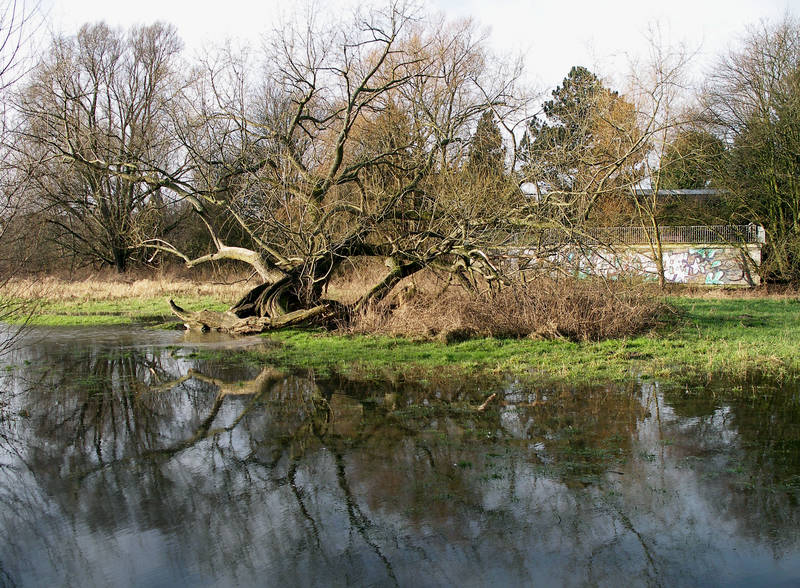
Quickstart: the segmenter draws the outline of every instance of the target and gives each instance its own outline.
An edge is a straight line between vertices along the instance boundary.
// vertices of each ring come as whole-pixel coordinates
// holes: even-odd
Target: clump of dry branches
[[[556,279],[542,277],[526,284],[517,283],[497,291],[474,292],[460,287],[451,287],[437,294],[407,289],[380,304],[369,307],[354,317],[348,329],[356,333],[372,333],[437,339],[452,342],[473,337],[506,337],[563,338],[579,341],[591,341],[637,334],[653,327],[666,309],[654,290],[643,286],[586,279]]]

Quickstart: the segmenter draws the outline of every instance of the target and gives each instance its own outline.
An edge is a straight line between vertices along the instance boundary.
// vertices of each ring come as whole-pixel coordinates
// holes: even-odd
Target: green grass
[[[282,344],[262,356],[251,358],[287,369],[312,369],[321,373],[338,372],[361,377],[454,377],[463,372],[488,372],[538,376],[577,383],[627,380],[634,376],[674,381],[687,381],[723,375],[741,377],[755,372],[777,378],[797,377],[800,372],[800,301],[791,299],[742,298],[700,299],[674,297],[668,301],[676,312],[666,317],[663,325],[648,334],[630,338],[581,343],[563,340],[541,341],[522,339],[478,339],[450,345],[437,342],[417,342],[406,339],[374,336],[341,336],[298,330],[273,333],[266,336]]]
[[[279,344],[262,353],[252,352],[246,360],[290,370],[311,369],[321,374],[340,373],[364,379],[415,379],[457,378],[461,374],[514,374],[580,383],[628,380],[632,377],[655,378],[664,381],[687,381],[723,375],[741,377],[755,372],[776,378],[798,377],[800,371],[800,300],[788,298],[707,298],[671,297],[668,301],[674,312],[665,316],[663,324],[651,332],[640,336],[596,342],[574,342],[565,340],[479,339],[453,344],[378,336],[344,336],[306,330],[291,330],[264,335]],[[166,299],[155,298],[104,301],[44,302],[32,322],[38,325],[118,325],[172,321]],[[181,304],[191,310],[209,309],[223,310],[226,305],[208,296],[188,300],[182,297]]]
[[[144,324],[162,323],[176,318],[171,314],[166,297],[153,297],[151,298],[124,298],[100,301],[82,299],[66,301],[42,301],[30,321],[31,325],[46,326],[90,326]],[[222,311],[230,306],[209,296],[193,298],[181,297],[181,305],[188,310],[195,311],[205,309]],[[23,317],[15,317],[19,320]]]

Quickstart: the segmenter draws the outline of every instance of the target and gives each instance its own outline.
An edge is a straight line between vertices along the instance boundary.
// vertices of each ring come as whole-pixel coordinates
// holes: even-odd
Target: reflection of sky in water
[[[276,376],[268,371],[187,359],[170,348],[181,334],[137,333],[135,338],[90,335],[84,342],[74,332],[47,338],[7,359],[17,367],[2,374],[5,407],[0,446],[0,534],[0,585],[338,585],[619,585],[622,577],[629,584],[696,585],[788,583],[800,579],[800,550],[796,487],[783,488],[768,484],[800,472],[770,468],[771,447],[787,439],[755,441],[768,430],[742,430],[753,425],[742,404],[718,402],[701,410],[673,401],[660,387],[644,383],[627,393],[531,389],[518,382],[507,385],[504,405],[484,416],[438,411],[387,414],[385,390],[363,401],[341,392],[323,394],[314,380]],[[790,391],[784,391],[762,422],[794,418]],[[189,378],[172,385],[192,367],[208,379]],[[243,394],[238,378],[260,383]],[[797,426],[769,428],[796,433]]]
[[[265,342],[260,336],[233,337],[224,333],[176,330],[151,329],[140,327],[99,326],[95,327],[25,327],[21,329],[0,323],[0,340],[6,339],[10,334],[19,332],[16,345],[18,349],[45,344],[52,354],[56,348],[64,350],[77,347],[94,346],[119,349],[174,345],[186,345],[195,348],[203,348],[212,347],[216,349],[240,348]]]

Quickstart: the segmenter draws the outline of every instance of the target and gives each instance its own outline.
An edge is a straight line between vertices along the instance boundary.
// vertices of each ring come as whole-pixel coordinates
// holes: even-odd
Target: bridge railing
[[[747,225],[712,225],[690,226],[662,226],[658,228],[661,244],[741,244],[764,243],[765,239],[763,226],[752,224]],[[649,244],[655,241],[655,229],[651,227],[603,227],[584,229],[579,232],[571,232],[548,228],[543,235],[543,241],[555,244],[568,242],[632,245]]]

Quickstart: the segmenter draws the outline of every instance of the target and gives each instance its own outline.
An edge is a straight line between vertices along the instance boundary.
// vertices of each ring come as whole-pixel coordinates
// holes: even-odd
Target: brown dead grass
[[[93,301],[174,297],[212,297],[221,301],[233,303],[250,288],[254,286],[255,282],[243,280],[224,281],[191,279],[170,274],[152,274],[146,277],[131,275],[120,276],[113,273],[97,273],[77,278],[68,278],[52,276],[18,277],[12,278],[2,288],[3,292],[21,299],[57,301],[67,301],[82,300]]]
[[[635,285],[589,280],[553,279],[541,276],[526,284],[518,284],[495,291],[487,290],[487,283],[478,284],[484,292],[476,293],[447,282],[432,272],[424,271],[400,283],[389,298],[354,317],[342,330],[351,333],[370,333],[449,341],[488,336],[502,337],[563,338],[574,340],[597,340],[638,334],[654,326],[665,309],[661,292],[641,284]],[[94,272],[81,275],[16,277],[3,286],[0,296],[20,300],[42,300],[57,302],[209,297],[224,303],[232,304],[257,283],[246,272],[207,272],[153,271],[145,273],[120,275],[113,272]],[[387,271],[383,264],[363,261],[341,269],[331,285],[327,296],[346,303],[353,301],[382,277]],[[729,295],[701,290],[693,295]]]
[[[762,284],[754,288],[742,287],[696,286],[689,286],[681,284],[669,284],[664,294],[675,296],[706,299],[723,299],[738,298],[749,299],[758,298],[777,299],[796,298],[800,297],[800,289],[797,285],[787,284]]]
[[[353,303],[386,275],[388,270],[385,264],[378,259],[361,257],[354,257],[338,268],[334,273],[326,294],[327,297],[346,304]]]
[[[349,330],[356,333],[375,333],[423,338],[436,338],[449,342],[475,337],[504,337],[563,338],[580,341],[605,339],[638,334],[656,325],[665,308],[655,290],[646,287],[587,280],[556,280],[541,277],[534,282],[506,287],[499,291],[477,293],[453,286],[438,294],[407,289],[393,299],[371,308],[354,318]]]

